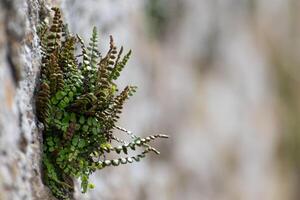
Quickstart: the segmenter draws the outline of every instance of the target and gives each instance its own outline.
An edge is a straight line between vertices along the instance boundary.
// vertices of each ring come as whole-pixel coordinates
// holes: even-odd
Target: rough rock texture
[[[161,157],[151,157],[140,163],[99,171],[92,179],[96,188],[84,196],[76,192],[77,199],[106,200],[182,200],[208,200],[299,199],[300,142],[299,137],[300,99],[299,90],[299,52],[300,44],[299,13],[300,3],[296,0],[130,0],[66,0],[62,1],[24,0],[1,0],[0,5],[0,200],[43,199],[51,199],[48,189],[43,186],[40,176],[40,149],[41,135],[33,114],[34,109],[32,100],[40,57],[37,45],[36,26],[40,18],[47,15],[47,8],[55,4],[62,6],[65,19],[72,31],[81,35],[87,40],[95,24],[100,31],[101,48],[106,48],[109,34],[113,35],[117,44],[133,50],[133,55],[122,77],[121,86],[130,83],[140,86],[138,92],[128,105],[119,124],[140,135],[158,130],[171,135],[171,140],[157,145],[162,152]],[[282,160],[278,159],[278,145],[282,140],[286,154],[280,155],[287,161],[282,168]]]
[[[33,97],[36,79],[38,73],[40,58],[37,35],[36,30],[39,18],[42,12],[47,10],[45,1],[35,0],[28,1],[18,0],[5,0],[0,2],[0,103],[1,101],[0,110],[0,200],[52,199],[48,189],[42,184],[41,177],[40,163],[41,153],[41,133],[36,124],[36,119],[34,115]]]

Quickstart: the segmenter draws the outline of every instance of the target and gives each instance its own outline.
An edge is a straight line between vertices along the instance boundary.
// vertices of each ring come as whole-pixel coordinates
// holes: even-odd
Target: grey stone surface
[[[71,30],[88,40],[94,24],[100,31],[100,47],[105,51],[108,46],[109,35],[113,34],[116,44],[133,50],[133,55],[121,78],[120,85],[133,84],[140,86],[138,92],[131,100],[126,107],[119,124],[133,131],[139,135],[160,131],[171,135],[171,139],[155,145],[162,151],[161,157],[149,157],[140,163],[102,170],[90,178],[97,188],[84,195],[80,194],[77,183],[76,199],[105,200],[196,200],[237,200],[270,199],[274,200],[291,199],[293,191],[298,189],[294,181],[296,173],[281,169],[276,157],[277,145],[280,139],[281,114],[278,110],[277,94],[278,86],[273,76],[278,59],[289,68],[293,64],[295,74],[288,71],[288,78],[299,82],[299,29],[297,24],[300,18],[299,11],[300,4],[294,0],[158,0],[163,16],[155,16],[160,20],[155,31],[151,34],[151,17],[146,15],[146,9],[154,0],[17,0],[1,0],[0,5],[0,200],[52,199],[48,189],[42,184],[40,167],[41,149],[41,126],[39,129],[34,115],[33,96],[40,59],[36,29],[40,17],[46,16],[51,5],[60,5],[63,9],[63,15]]]
[[[36,29],[38,24],[40,11],[46,10],[50,3],[40,0],[30,0],[26,1],[18,0],[5,0],[0,2],[0,103],[1,101],[0,110],[0,200],[17,200],[52,199],[48,189],[42,184],[40,160],[41,156],[41,133],[36,124],[36,119],[34,113],[33,98],[37,75],[39,70],[40,60],[40,56]]]

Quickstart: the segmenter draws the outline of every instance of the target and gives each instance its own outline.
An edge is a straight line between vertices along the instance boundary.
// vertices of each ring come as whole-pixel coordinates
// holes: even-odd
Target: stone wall
[[[41,134],[40,130],[37,126],[34,111],[33,96],[40,63],[40,56],[36,29],[40,18],[51,3],[40,0],[31,0],[27,1],[19,0],[5,0],[0,2],[0,103],[1,101],[0,110],[0,200],[9,200],[52,199],[48,189],[42,184],[41,177],[40,161],[41,155]]]
[[[119,124],[140,135],[161,131],[171,135],[171,140],[156,144],[163,154],[159,157],[150,156],[141,163],[102,170],[91,178],[97,188],[85,195],[76,192],[76,199],[105,200],[144,200],[153,199],[160,200],[203,199],[208,200],[299,199],[298,185],[299,181],[299,115],[299,58],[298,54],[300,45],[298,22],[300,17],[297,11],[300,5],[296,0],[249,0],[245,1],[233,0],[114,0],[1,0],[0,5],[0,200],[53,199],[48,189],[42,184],[40,167],[42,126],[37,123],[34,114],[33,98],[35,85],[39,70],[40,58],[36,29],[40,19],[49,15],[49,8],[54,5],[60,6],[71,31],[80,35],[87,41],[95,24],[100,32],[100,48],[106,51],[110,33],[114,36],[117,45],[133,50],[133,55],[121,78],[120,85],[133,84],[139,86],[139,90],[127,105]]]

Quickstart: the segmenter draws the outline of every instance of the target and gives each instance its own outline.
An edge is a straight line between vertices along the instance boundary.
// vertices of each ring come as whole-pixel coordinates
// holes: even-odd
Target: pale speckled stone
[[[176,26],[169,30],[164,41],[155,41],[148,38],[145,28],[144,1],[134,0],[101,0],[63,0],[63,14],[70,25],[70,29],[88,39],[94,24],[101,30],[101,48],[106,49],[109,34],[114,35],[117,44],[133,50],[133,56],[121,77],[121,84],[133,83],[138,85],[140,89],[134,100],[129,102],[120,124],[136,132],[148,132],[154,130],[160,130],[172,135],[171,142],[161,142],[162,158],[154,160],[149,159],[132,165],[105,169],[90,178],[95,184],[95,189],[84,196],[80,194],[78,183],[76,189],[76,199],[104,200],[117,199],[127,200],[154,199],[158,200],[201,199],[215,200],[220,199],[282,199],[281,189],[284,184],[274,174],[273,168],[276,164],[273,159],[277,128],[275,123],[277,116],[273,115],[272,90],[267,72],[272,66],[265,51],[259,47],[254,24],[259,23],[264,33],[267,29],[278,37],[285,31],[290,29],[285,8],[291,0],[254,0],[250,2],[257,5],[257,19],[250,17],[246,1],[233,0],[225,1],[189,0],[174,0],[160,1],[170,3],[181,2],[182,8],[186,10],[173,21]],[[0,8],[0,168],[0,200],[39,199],[51,199],[47,189],[41,184],[40,173],[40,144],[41,138],[35,123],[31,100],[39,58],[36,48],[37,44],[35,29],[38,13],[38,7],[42,6],[47,14],[50,5],[59,5],[61,1],[55,0],[44,1],[40,0],[2,0]],[[14,63],[19,63],[18,58],[22,58],[21,71],[24,77],[17,88],[6,59],[7,51],[7,38],[5,20],[6,11],[2,5],[3,1],[19,7],[18,12],[11,12],[15,17],[11,18],[10,27],[18,38],[25,34],[26,43],[19,48],[22,53],[14,57]],[[26,13],[27,4],[30,11],[30,17]],[[21,135],[24,141],[19,146]],[[17,46],[19,42],[11,43]]]
[[[38,38],[36,34],[36,26],[38,22],[38,16],[40,9],[48,9],[50,3],[42,0],[23,1],[21,0],[5,0],[0,2],[0,89],[0,169],[0,200],[27,200],[54,199],[47,188],[42,184],[41,177],[41,133],[36,124],[36,119],[34,113],[33,98],[37,75],[39,70],[40,56],[38,44]]]

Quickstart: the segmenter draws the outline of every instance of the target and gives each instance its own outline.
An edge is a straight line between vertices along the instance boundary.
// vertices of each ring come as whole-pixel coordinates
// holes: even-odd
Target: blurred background
[[[104,51],[108,49],[109,34],[113,35],[118,46],[124,45],[125,49],[132,49],[133,54],[119,82],[121,88],[129,83],[140,87],[137,93],[127,104],[119,125],[128,129],[140,136],[159,132],[169,134],[171,138],[154,144],[162,152],[161,156],[151,156],[139,163],[99,171],[91,179],[97,187],[81,199],[130,200],[259,200],[296,200],[300,199],[300,94],[299,90],[300,72],[300,1],[295,0],[83,0],[56,1],[63,9],[64,16],[71,30],[88,40],[93,26],[97,27],[100,33],[100,48]]]

